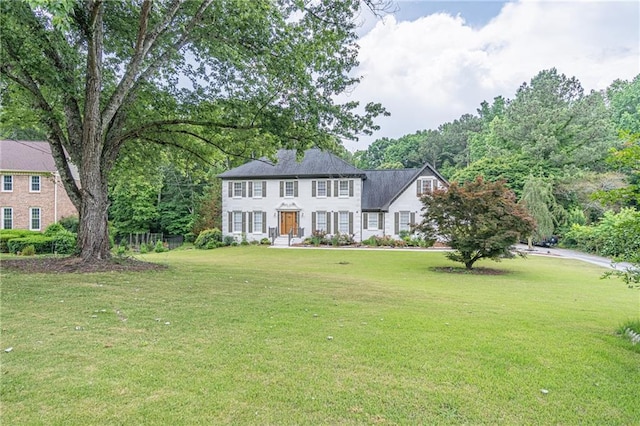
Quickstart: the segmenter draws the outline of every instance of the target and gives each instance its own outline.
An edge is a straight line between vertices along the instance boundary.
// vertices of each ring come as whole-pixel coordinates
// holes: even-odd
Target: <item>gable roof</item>
[[[48,142],[36,141],[0,140],[0,171],[7,172],[26,173],[30,172],[45,173],[55,173],[57,169],[52,155],[50,146]],[[77,180],[79,175],[75,166],[71,165],[71,171],[74,178]]]
[[[412,183],[420,169],[383,169],[381,170],[367,170],[366,175],[367,179],[363,182],[362,195],[362,210],[387,210],[392,201],[395,200],[408,184]]]
[[[365,172],[349,164],[332,153],[322,151],[318,149],[310,149],[305,152],[301,161],[296,160],[296,150],[279,150],[277,154],[277,162],[273,163],[266,158],[252,161],[218,175],[222,179],[246,178],[253,179],[263,178],[334,177],[365,177]]]

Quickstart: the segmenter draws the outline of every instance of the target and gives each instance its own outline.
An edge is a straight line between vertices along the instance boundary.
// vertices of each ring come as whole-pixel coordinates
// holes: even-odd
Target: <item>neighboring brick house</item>
[[[17,229],[44,230],[49,225],[64,217],[77,216],[77,210],[69,198],[64,188],[54,163],[49,144],[45,142],[5,140],[0,140],[0,229]],[[73,178],[78,179],[77,170],[72,169]]]
[[[309,236],[315,231],[322,231],[334,235],[339,233],[352,235],[355,241],[362,241],[374,235],[398,237],[401,231],[410,229],[410,225],[420,221],[422,205],[419,197],[425,192],[448,185],[445,179],[429,165],[416,169],[382,170],[361,170],[347,163],[333,154],[316,149],[306,150],[301,161],[297,161],[295,150],[280,150],[277,155],[278,160],[275,164],[265,159],[255,160],[218,175],[223,181],[222,202],[223,218],[223,234],[245,238],[249,241],[292,233],[299,238]]]

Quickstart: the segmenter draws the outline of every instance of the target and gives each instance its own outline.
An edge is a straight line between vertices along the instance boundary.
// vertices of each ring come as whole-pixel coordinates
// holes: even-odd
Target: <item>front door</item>
[[[280,234],[285,235],[289,233],[293,228],[294,234],[297,233],[297,212],[289,212],[285,211],[280,213]]]

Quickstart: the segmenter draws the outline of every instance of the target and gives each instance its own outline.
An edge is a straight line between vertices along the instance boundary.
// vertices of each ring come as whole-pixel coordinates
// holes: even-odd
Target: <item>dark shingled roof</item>
[[[363,171],[353,166],[331,153],[322,151],[318,149],[306,150],[302,160],[297,162],[295,150],[279,150],[277,154],[278,159],[275,164],[265,158],[251,161],[243,165],[220,174],[219,177],[223,179],[248,178],[248,179],[269,178],[322,177],[364,177],[365,175]]]
[[[49,143],[40,141],[30,141],[0,140],[0,170],[7,172],[47,172],[52,173],[57,170],[54,162]],[[72,175],[78,180],[78,173],[76,168],[72,166]]]
[[[386,211],[391,203],[414,179],[421,169],[390,169],[388,170],[369,170],[365,171],[367,179],[363,182],[362,197],[362,211]]]

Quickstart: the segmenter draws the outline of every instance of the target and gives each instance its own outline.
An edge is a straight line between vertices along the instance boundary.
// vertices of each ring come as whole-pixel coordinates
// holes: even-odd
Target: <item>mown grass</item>
[[[619,324],[640,314],[640,294],[613,280],[600,280],[600,268],[568,260],[537,257],[479,265],[506,270],[504,275],[463,275],[432,272],[431,267],[452,265],[442,253],[424,252],[324,250],[278,250],[261,247],[237,247],[205,251],[182,251],[145,255],[144,259],[169,264],[169,270],[143,273],[27,275],[3,271],[1,318],[1,380],[2,420],[4,424],[409,424],[635,424],[640,418],[640,354],[615,333]]]

